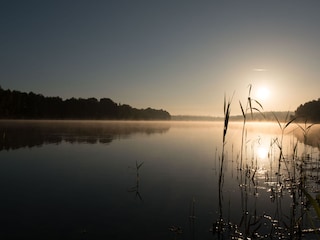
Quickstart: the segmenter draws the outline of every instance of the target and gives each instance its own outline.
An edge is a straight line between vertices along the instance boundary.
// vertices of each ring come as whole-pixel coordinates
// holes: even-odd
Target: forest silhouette
[[[164,110],[158,110],[150,108],[142,109],[134,108],[126,104],[117,104],[109,98],[102,98],[99,100],[92,98],[85,99],[81,98],[72,98],[64,100],[59,97],[45,97],[40,94],[36,94],[32,92],[28,93],[12,90],[5,90],[0,87],[0,118],[5,119],[73,119],[112,120],[170,120],[171,118],[170,114]]]
[[[295,112],[295,117],[300,121],[305,121],[309,122],[318,123],[320,122],[320,98],[317,100],[313,100],[300,105]]]
[[[5,90],[0,86],[0,119],[62,119],[67,120],[71,119],[76,120],[170,120],[172,117],[169,112],[161,109],[159,110],[150,108],[142,109],[138,109],[126,104],[118,104],[109,98],[102,98],[98,100],[95,98],[72,98],[64,100],[60,97],[46,97],[41,94],[36,94],[32,92],[27,93],[9,89]],[[290,117],[296,119],[296,121],[304,121],[316,123],[320,122],[320,98],[317,100],[313,100],[300,105],[294,112],[290,113]],[[254,119],[259,121],[274,120],[275,113],[281,120],[289,113],[283,112],[277,112],[272,114],[267,112],[262,116],[255,114]],[[173,116],[173,120],[191,120],[187,117]],[[243,116],[232,116],[231,120],[237,120]],[[220,120],[220,118],[214,118],[213,120]],[[204,120],[212,120],[211,117]]]

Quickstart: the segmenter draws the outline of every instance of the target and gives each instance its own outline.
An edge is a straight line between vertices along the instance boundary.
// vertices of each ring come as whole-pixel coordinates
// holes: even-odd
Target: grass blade
[[[282,130],[282,127],[278,118],[275,113],[272,112],[272,113],[276,120],[281,130]]]
[[[254,99],[251,100],[253,100],[259,105],[262,110],[263,110],[263,108],[262,104],[258,101]]]
[[[251,94],[252,84],[250,84],[248,85],[249,89],[249,98]]]
[[[244,110],[240,101],[239,102],[242,113],[243,117],[246,118],[246,116]]]
[[[248,97],[248,101],[251,114],[251,118],[253,118],[253,113],[252,102],[250,97]]]
[[[294,117],[293,119],[292,119],[288,122],[286,124],[284,128],[284,129],[288,127],[295,119]]]
[[[226,113],[226,94],[224,94],[224,113]]]
[[[318,203],[306,190],[302,188],[302,191],[306,196],[312,205],[315,210],[316,213],[319,219],[320,219],[320,207]]]
[[[145,163],[143,162],[139,164],[138,163],[136,160],[136,166],[137,170]]]

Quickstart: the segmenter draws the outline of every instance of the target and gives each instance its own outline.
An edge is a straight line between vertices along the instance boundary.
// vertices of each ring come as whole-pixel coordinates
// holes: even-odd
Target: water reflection
[[[244,167],[236,170],[236,177],[239,187],[238,191],[222,184],[218,194],[219,208],[218,220],[213,223],[212,231],[218,239],[311,239],[315,239],[319,230],[320,215],[319,200],[319,176],[319,144],[318,140],[319,126],[314,126],[315,130],[310,128],[306,131],[295,125],[279,130],[276,125],[272,128],[265,124],[257,124],[253,123],[248,126],[248,131],[245,136]],[[231,176],[226,180],[226,184],[230,183],[234,175],[229,173],[233,168],[229,165],[223,174]],[[226,196],[230,193],[235,194],[240,193],[240,208],[235,208],[238,204],[234,197]],[[240,139],[233,132],[232,140],[236,142]]]
[[[24,148],[11,151],[0,151],[0,187],[1,191],[0,204],[0,239],[44,238],[61,239],[80,239],[83,235],[90,239],[130,239],[134,238],[149,239],[236,239],[295,239],[312,237],[316,234],[306,233],[314,230],[308,220],[311,218],[315,226],[320,226],[320,221],[313,215],[311,202],[320,191],[320,165],[317,148],[307,147],[297,141],[294,134],[295,126],[287,131],[283,141],[283,155],[279,155],[279,148],[276,141],[282,137],[277,124],[248,124],[248,130],[246,135],[243,171],[239,167],[239,153],[241,138],[241,124],[231,123],[226,139],[224,168],[221,173],[221,152],[223,123],[184,123],[166,122],[154,124],[145,122],[126,123],[102,122],[67,122],[59,124],[33,122],[8,124],[1,121],[1,127],[5,140],[14,139],[19,142],[19,132],[24,140],[15,145],[16,148],[26,146],[27,140],[38,139],[30,147],[38,143],[40,147],[28,149]],[[113,143],[108,145],[101,144],[104,138],[108,144],[109,135]],[[12,145],[3,145],[2,149],[14,149]],[[301,189],[308,191],[310,195],[308,199]]]
[[[268,155],[268,148],[264,146],[259,146],[257,149],[257,155],[259,158],[260,159],[266,159]]]
[[[30,147],[40,146],[44,144],[58,144],[63,141],[71,143],[81,143],[94,144],[98,143],[107,144],[111,143],[113,140],[127,138],[131,135],[136,134],[161,134],[167,132],[170,127],[169,123],[163,122],[143,122],[95,121],[0,121],[0,151],[5,150],[16,149],[26,147],[32,148]]]
[[[297,127],[296,128],[293,132],[295,137],[297,138],[299,142],[308,144],[309,145],[313,147],[316,147],[320,149],[320,126],[319,124],[315,125],[310,125],[306,126],[302,125],[299,125],[303,128]],[[301,130],[306,128],[309,126],[310,126],[310,129],[306,130]]]

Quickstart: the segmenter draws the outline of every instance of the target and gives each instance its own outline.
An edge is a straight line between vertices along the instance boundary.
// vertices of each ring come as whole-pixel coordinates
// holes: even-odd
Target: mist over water
[[[282,136],[277,123],[248,123],[247,127],[244,162],[250,169],[250,178],[244,178],[239,169],[239,152],[241,140],[242,124],[237,122],[231,122],[228,130],[226,148],[227,161],[224,168],[223,187],[223,205],[219,207],[218,200],[219,159],[221,154],[223,122],[162,122],[56,121],[1,121],[0,182],[1,195],[0,208],[2,215],[0,222],[0,236],[4,239],[15,239],[23,237],[62,239],[100,239],[104,238],[121,239],[135,238],[150,239],[170,239],[177,237],[184,239],[206,239],[219,236],[214,231],[221,210],[226,221],[232,222],[242,232],[244,209],[249,215],[255,212],[264,226],[256,230],[261,236],[274,231],[271,221],[278,220],[274,214],[281,203],[283,217],[289,215],[292,210],[292,196],[289,191],[278,192],[276,185],[280,174],[284,176],[289,166],[283,164],[279,173],[277,158],[279,152],[273,143]],[[319,157],[319,150],[314,139],[310,145],[304,146],[296,124],[287,129],[283,140],[284,154],[286,158],[292,155],[292,148],[297,142],[297,154],[299,155],[307,149],[310,157]],[[318,136],[319,127],[314,125],[314,130],[310,131],[310,136]],[[284,229],[285,224],[289,225],[288,220],[276,226]],[[318,185],[312,183],[312,193],[318,189]],[[311,226],[306,222],[300,225],[305,229]],[[254,181],[249,180],[255,170]],[[309,214],[315,216],[311,209]],[[316,225],[319,221],[313,218]]]

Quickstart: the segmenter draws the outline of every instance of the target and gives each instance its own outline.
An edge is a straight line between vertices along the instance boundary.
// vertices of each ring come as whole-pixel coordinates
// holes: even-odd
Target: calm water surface
[[[307,239],[315,236],[307,231],[313,226],[319,226],[319,220],[312,206],[302,194],[297,185],[288,187],[286,178],[300,178],[301,172],[291,167],[289,160],[296,148],[296,155],[303,155],[312,160],[312,171],[306,172],[306,189],[315,199],[318,193],[319,127],[314,125],[306,146],[297,124],[286,130],[283,141],[284,160],[279,168],[278,160],[279,148],[277,144],[282,136],[278,125],[274,123],[252,123],[247,126],[243,155],[244,168],[240,171],[240,154],[242,123],[231,123],[228,130],[226,152],[227,159],[223,167],[223,180],[219,183],[223,122],[162,122],[44,121],[1,121],[0,126],[1,133],[0,158],[0,239],[212,239],[228,239],[232,237],[281,238],[289,239],[293,236]]]

